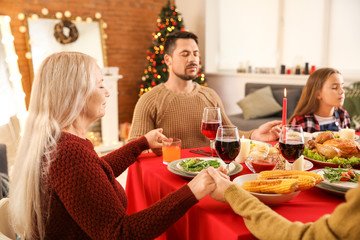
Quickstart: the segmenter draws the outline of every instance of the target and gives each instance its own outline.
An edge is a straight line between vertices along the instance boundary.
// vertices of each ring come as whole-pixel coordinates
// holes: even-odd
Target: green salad
[[[354,156],[350,158],[343,158],[335,157],[331,159],[327,159],[316,152],[315,152],[312,150],[310,150],[305,146],[304,150],[303,155],[308,158],[319,161],[331,163],[338,164],[341,166],[347,167],[349,165],[354,166],[352,165],[360,164],[360,158]]]
[[[198,172],[211,166],[215,168],[221,167],[220,166],[220,162],[217,160],[216,159],[212,160],[205,160],[198,158],[189,158],[191,159],[186,159],[181,161],[179,164],[184,170],[184,171],[193,172]]]
[[[332,183],[333,182],[337,182],[344,181],[357,183],[358,182],[358,178],[360,174],[355,171],[352,169],[341,169],[340,167],[336,169],[336,168],[325,167],[324,176],[327,179]]]

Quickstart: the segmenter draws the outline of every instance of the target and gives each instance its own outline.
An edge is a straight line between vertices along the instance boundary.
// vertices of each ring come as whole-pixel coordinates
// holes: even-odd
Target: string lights
[[[72,13],[68,10],[67,10],[63,12],[58,11],[53,15],[49,15],[49,11],[47,8],[43,8],[40,15],[36,14],[29,14],[19,13],[17,17],[18,17],[19,20],[24,21],[24,25],[23,25],[19,27],[19,31],[22,33],[26,33],[28,29],[27,28],[26,18],[28,15],[28,19],[32,21],[36,21],[40,18],[52,18],[61,20],[65,18],[66,19],[75,22],[80,22],[91,23],[94,21],[99,21],[99,23],[103,29],[107,28],[107,23],[105,22],[101,19],[102,15],[99,11],[94,14],[94,18],[90,17],[83,18],[79,16],[73,17],[72,18]],[[32,57],[30,47],[34,42],[33,40],[29,39],[27,40],[28,46],[28,50],[25,54],[25,57],[30,60]],[[106,50],[105,40],[109,37],[107,35],[102,29],[101,33],[102,39],[103,52],[107,51]],[[107,60],[105,56],[104,59],[104,65],[107,65]]]

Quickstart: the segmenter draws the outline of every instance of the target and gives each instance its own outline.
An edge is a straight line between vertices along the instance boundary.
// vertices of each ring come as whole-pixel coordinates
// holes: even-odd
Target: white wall
[[[206,0],[175,0],[175,4],[177,8],[182,15],[184,23],[186,30],[190,31],[194,33],[198,36],[199,48],[201,56],[202,64],[205,64],[205,8],[205,4]]]
[[[230,70],[234,72],[241,62],[246,63],[252,57],[250,64],[266,67],[274,67],[279,68],[279,64],[284,64],[288,66],[300,64],[303,66],[304,62],[308,62],[318,68],[327,66],[337,68],[342,72],[345,78],[360,79],[360,13],[360,0],[354,0],[273,0],[201,0],[197,1],[183,0],[177,0],[176,4],[179,10],[183,15],[186,28],[196,33],[199,37],[199,45],[206,72],[219,72],[219,70]],[[276,13],[280,13],[277,19],[275,17]],[[277,20],[279,25],[274,25]],[[278,41],[277,46],[273,41]],[[269,23],[274,23],[270,27]]]

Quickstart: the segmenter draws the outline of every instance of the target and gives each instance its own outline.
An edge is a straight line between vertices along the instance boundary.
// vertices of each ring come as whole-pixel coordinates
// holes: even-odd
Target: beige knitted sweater
[[[182,149],[189,148],[209,146],[209,140],[202,134],[201,129],[203,109],[206,107],[220,107],[222,116],[223,125],[232,125],[225,113],[222,103],[218,95],[210,88],[201,86],[195,82],[194,89],[191,93],[180,93],[169,90],[163,84],[159,84],[150,91],[140,97],[136,105],[133,116],[132,124],[128,141],[130,141],[142,136],[151,130],[157,128],[163,128],[163,133],[168,137],[175,137],[182,140]],[[239,131],[241,137],[243,134],[245,138],[249,138],[252,131],[246,132]]]
[[[256,198],[236,184],[232,184],[225,192],[225,198],[235,212],[242,216],[249,231],[256,237],[260,239],[273,240],[293,240],[297,239],[308,240],[332,240],[339,239],[343,240],[347,239],[350,240],[360,239],[360,229],[359,225],[360,213],[360,187],[348,191],[345,196],[346,202],[339,205],[330,216],[329,214],[323,216],[316,221],[311,223],[291,222],[275,212],[270,208],[263,204]]]

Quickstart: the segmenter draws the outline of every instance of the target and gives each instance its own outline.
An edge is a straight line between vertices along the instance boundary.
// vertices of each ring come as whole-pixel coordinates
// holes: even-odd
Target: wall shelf
[[[275,74],[261,74],[245,73],[223,72],[219,72],[217,73],[206,73],[208,87],[214,89],[220,97],[224,105],[225,111],[227,115],[232,115],[242,113],[241,108],[237,104],[238,101],[244,98],[245,94],[245,83],[254,83],[288,85],[305,85],[309,75],[297,75]],[[355,78],[348,78],[344,77],[345,85],[346,87],[352,83],[360,80]]]

